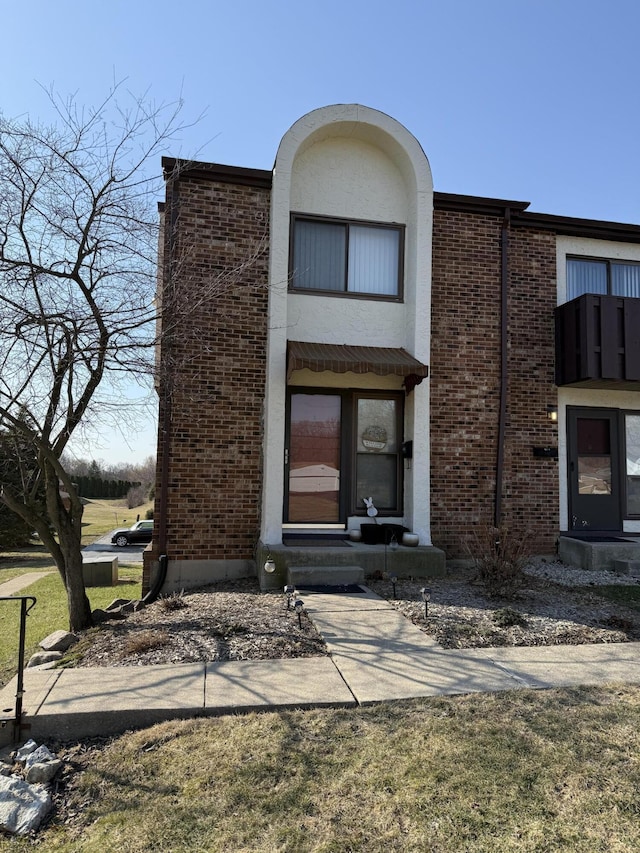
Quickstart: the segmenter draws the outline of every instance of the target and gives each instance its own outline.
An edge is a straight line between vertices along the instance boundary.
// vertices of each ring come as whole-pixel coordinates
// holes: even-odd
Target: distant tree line
[[[155,473],[155,458],[149,455],[141,464],[127,464],[107,465],[94,459],[90,460],[64,456],[63,461],[65,469],[76,485],[78,494],[84,498],[101,498],[105,499],[126,497],[127,505],[130,509],[143,504],[154,497]]]
[[[140,464],[123,464],[107,466],[94,460],[74,459],[68,457],[63,460],[65,469],[70,476],[80,497],[91,499],[111,499],[126,498],[128,508],[132,509],[154,498],[155,458],[149,457]],[[10,427],[0,430],[0,481],[8,486],[19,496],[28,496],[34,506],[40,506],[41,516],[46,517],[44,484],[39,476],[37,450],[19,428]],[[28,545],[33,532],[32,527],[0,501],[0,551]]]
[[[118,479],[108,479],[86,475],[74,476],[74,480],[79,496],[87,498],[118,498],[125,497],[129,491],[142,485],[140,481],[133,481]]]

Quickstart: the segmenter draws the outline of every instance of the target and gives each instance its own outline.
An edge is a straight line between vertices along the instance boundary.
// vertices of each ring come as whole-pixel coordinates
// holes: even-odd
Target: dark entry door
[[[569,498],[569,529],[579,531],[617,531],[622,530],[619,427],[617,410],[569,408],[567,412],[568,428]]]
[[[286,518],[288,522],[337,522],[341,520],[341,437],[342,403],[341,396],[337,394],[305,393],[292,393],[290,403],[287,496],[287,509]]]

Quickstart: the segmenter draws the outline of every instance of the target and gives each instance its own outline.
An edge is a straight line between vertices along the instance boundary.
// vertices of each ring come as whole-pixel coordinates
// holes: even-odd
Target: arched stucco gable
[[[271,199],[269,297],[268,373],[265,403],[265,477],[261,537],[263,542],[281,542],[286,395],[286,355],[288,339],[320,343],[366,345],[373,339],[381,346],[404,349],[424,364],[429,364],[430,336],[433,182],[428,159],[415,137],[398,121],[379,111],[357,104],[320,107],[297,120],[282,138],[275,161]],[[292,212],[349,220],[399,224],[404,228],[403,291],[395,301],[345,299],[339,308],[331,295],[289,292],[289,232]],[[406,404],[405,434],[413,440],[415,451],[413,466],[405,475],[405,520],[421,537],[421,543],[430,544],[429,507],[429,481],[428,384],[426,380],[412,393]],[[414,424],[420,424],[420,432],[414,431]]]

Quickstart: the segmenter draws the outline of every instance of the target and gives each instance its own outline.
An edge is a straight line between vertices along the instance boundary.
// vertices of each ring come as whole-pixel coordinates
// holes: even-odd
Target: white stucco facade
[[[287,341],[402,348],[426,365],[430,364],[431,252],[433,185],[428,161],[417,141],[402,125],[383,113],[358,105],[337,105],[316,110],[297,121],[282,139],[276,159],[272,189],[268,335],[265,410],[264,481],[261,530],[261,541],[278,545],[282,540],[287,377],[286,372]],[[291,212],[404,226],[404,276],[402,301],[339,297],[289,291],[289,234]],[[430,458],[429,435],[429,379],[425,379],[405,399],[404,439],[414,440],[413,464],[404,471],[404,524],[419,534],[421,544],[430,544],[429,480]],[[295,383],[323,387],[398,389],[398,377],[340,374],[303,373]]]

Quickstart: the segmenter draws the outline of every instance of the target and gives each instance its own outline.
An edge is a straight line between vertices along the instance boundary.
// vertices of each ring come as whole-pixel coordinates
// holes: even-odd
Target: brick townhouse
[[[393,118],[360,105],[338,105],[318,109],[301,118],[283,136],[272,171],[166,159],[159,278],[166,330],[159,356],[159,434],[154,541],[145,558],[147,586],[159,562],[168,571],[165,589],[187,587],[222,577],[259,574],[263,588],[280,585],[287,563],[318,560],[380,568],[381,548],[366,544],[385,524],[401,544],[404,530],[416,535],[393,554],[401,571],[405,554],[412,574],[439,570],[446,556],[461,556],[473,527],[499,522],[530,538],[535,551],[554,552],[560,534],[640,533],[640,226],[530,213],[528,203],[434,192],[429,163],[418,141]],[[262,567],[268,555],[278,566],[269,578]],[[374,518],[364,498],[371,499],[378,513]]]

